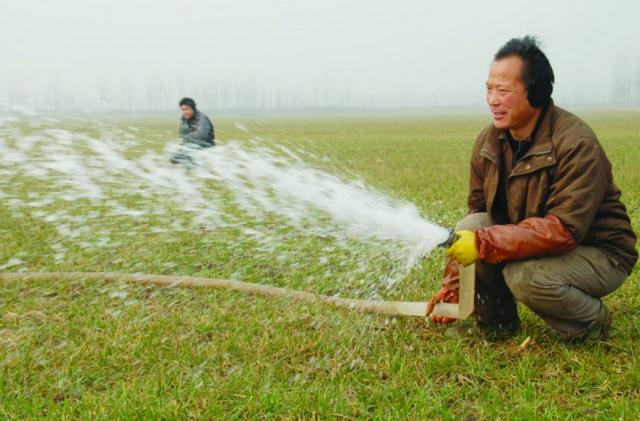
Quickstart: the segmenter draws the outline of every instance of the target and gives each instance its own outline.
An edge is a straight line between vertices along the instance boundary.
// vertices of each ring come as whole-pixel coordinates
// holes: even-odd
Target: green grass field
[[[523,332],[516,338],[492,343],[481,338],[451,339],[423,319],[407,319],[357,313],[325,305],[245,295],[227,291],[150,287],[121,284],[62,282],[0,283],[0,416],[4,419],[404,419],[478,419],[591,418],[640,419],[640,293],[637,269],[623,286],[605,300],[614,313],[614,327],[610,341],[573,346],[564,343],[522,305]],[[390,196],[411,201],[426,215],[444,226],[452,226],[465,212],[469,153],[475,136],[489,120],[484,116],[452,116],[300,117],[238,120],[251,131],[240,130],[234,119],[216,119],[218,139],[247,141],[257,135],[271,144],[301,145],[323,158],[309,163],[347,178],[353,174]],[[286,262],[253,252],[254,243],[238,242],[234,228],[193,232],[151,232],[138,222],[122,217],[102,222],[122,227],[116,246],[103,249],[67,242],[64,259],[56,259],[50,243],[61,241],[55,229],[28,210],[17,214],[0,196],[0,265],[19,255],[25,271],[112,271],[230,277],[316,292],[358,295],[357,278],[349,280],[349,268],[338,269],[340,257],[319,263],[321,240],[294,236],[275,251],[291,256]],[[640,229],[640,114],[629,112],[580,114],[596,131],[613,164],[615,179],[622,191],[637,233]],[[443,250],[436,250],[383,297],[388,299],[427,300],[438,287]],[[156,149],[176,132],[175,120],[124,119],[111,124],[133,128],[146,147]],[[5,187],[18,196],[48,189],[48,185],[26,185],[17,177]],[[326,265],[334,266],[341,283],[333,285],[325,275],[320,283],[311,281]],[[518,345],[530,335],[535,342],[523,352],[518,352]],[[63,121],[69,131],[82,126],[82,121]],[[24,125],[17,127],[26,135],[40,128]],[[145,235],[124,235],[136,231]]]

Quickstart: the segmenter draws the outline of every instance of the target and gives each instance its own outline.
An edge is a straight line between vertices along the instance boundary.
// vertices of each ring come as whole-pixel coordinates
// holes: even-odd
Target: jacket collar
[[[548,107],[543,117],[535,137],[534,143],[524,156],[523,159],[531,155],[538,155],[552,152],[553,147],[551,138],[557,110],[553,100],[550,100]],[[506,130],[502,130],[493,128],[494,134],[490,136],[489,141],[485,144],[481,150],[481,154],[493,161],[497,162],[501,152],[502,148],[501,142],[507,142],[508,138]]]

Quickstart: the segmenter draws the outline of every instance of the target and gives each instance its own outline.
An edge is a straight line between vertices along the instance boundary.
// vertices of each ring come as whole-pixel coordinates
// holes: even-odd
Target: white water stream
[[[255,259],[274,259],[282,264],[303,269],[308,263],[303,251],[297,249],[297,242],[324,239],[318,263],[325,268],[314,276],[318,279],[334,278],[341,283],[363,277],[368,285],[391,286],[404,278],[421,259],[447,238],[448,231],[424,218],[413,204],[390,197],[358,180],[350,181],[317,168],[305,161],[305,152],[266,144],[257,140],[252,142],[227,140],[214,148],[190,152],[198,166],[190,169],[169,163],[169,157],[177,147],[177,141],[166,141],[163,149],[157,150],[159,134],[98,120],[69,123],[61,121],[31,117],[29,122],[8,118],[0,119],[0,199],[18,223],[27,223],[30,217],[55,227],[56,236],[49,246],[53,264],[64,264],[69,256],[69,244],[91,249],[118,248],[128,238],[163,232],[169,239],[174,232],[200,232],[204,229],[215,237],[220,230],[235,228],[235,237],[228,237],[230,251],[246,248],[250,238]],[[28,270],[29,252],[28,248],[0,264],[2,268]],[[130,220],[131,224],[109,223],[115,218]],[[180,265],[172,262],[164,262],[167,269]],[[345,261],[336,265],[336,259]]]

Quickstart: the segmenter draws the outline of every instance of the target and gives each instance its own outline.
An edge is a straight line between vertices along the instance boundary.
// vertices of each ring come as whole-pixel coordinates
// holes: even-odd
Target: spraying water
[[[162,141],[160,151],[152,138],[163,139],[161,134],[143,134],[135,127],[124,128],[98,120],[71,126],[66,122],[43,120],[29,126],[20,120],[4,119],[0,125],[0,198],[17,221],[35,218],[54,227],[57,236],[50,245],[53,264],[63,264],[69,259],[69,244],[79,244],[85,249],[117,248],[133,237],[144,237],[148,232],[163,233],[168,242],[176,232],[208,232],[215,238],[226,233],[228,241],[222,245],[233,253],[250,247],[252,259],[272,261],[303,271],[311,258],[305,252],[311,249],[320,269],[305,278],[305,283],[332,279],[335,293],[354,290],[350,282],[361,280],[357,291],[365,295],[375,295],[380,286],[387,288],[402,280],[417,263],[448,236],[448,231],[423,218],[413,204],[392,198],[358,181],[347,181],[312,166],[304,160],[306,152],[281,146],[271,147],[258,140],[252,142],[230,141],[214,148],[190,152],[198,165],[189,169],[169,163],[167,158],[175,152],[176,142]],[[22,256],[13,256],[9,264],[26,261],[24,250]],[[175,266],[173,262],[165,262],[168,268]]]

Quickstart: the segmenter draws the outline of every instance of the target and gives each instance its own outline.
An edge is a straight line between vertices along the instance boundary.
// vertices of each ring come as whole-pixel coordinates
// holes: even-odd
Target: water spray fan
[[[447,247],[456,240],[456,235],[422,217],[416,206],[405,201],[394,199],[359,182],[349,182],[304,163],[305,159],[280,144],[278,152],[237,141],[216,147],[215,153],[193,150],[188,153],[204,164],[188,170],[170,163],[167,154],[150,151],[141,156],[127,157],[120,135],[135,145],[145,145],[134,134],[99,121],[90,128],[101,134],[97,137],[61,127],[54,122],[45,124],[39,135],[30,137],[26,145],[11,127],[0,128],[0,150],[9,157],[8,168],[17,174],[25,168],[38,168],[21,179],[22,184],[4,190],[5,183],[0,182],[0,193],[13,210],[39,208],[36,218],[47,224],[56,223],[60,235],[70,241],[86,240],[89,248],[106,246],[111,238],[122,233],[120,224],[102,224],[98,222],[113,215],[131,215],[145,222],[139,226],[166,232],[166,225],[172,223],[174,212],[193,215],[191,222],[184,222],[187,228],[201,230],[202,225],[247,227],[255,224],[246,221],[264,222],[264,209],[287,222],[290,227],[307,234],[318,234],[316,223],[311,231],[306,228],[308,218],[322,216],[317,222],[323,224],[326,218],[332,231],[338,227],[355,240],[391,246],[383,254],[404,264],[387,279],[395,282],[412,270],[420,255],[431,251],[438,241],[441,247]],[[47,280],[61,282],[93,280],[189,287],[223,288],[268,296],[286,296],[291,299],[316,300],[355,310],[393,315],[425,317],[427,300],[419,302],[363,300],[321,295],[231,280],[194,277],[113,273],[30,273],[15,273],[0,273],[0,283],[33,280]],[[473,270],[464,269],[460,304],[439,303],[433,312],[449,317],[465,318],[473,311]],[[263,231],[239,229],[239,234],[252,241],[259,237],[265,241],[278,241],[285,232],[273,231],[269,222]],[[55,260],[65,261],[65,247],[56,241]],[[362,266],[361,277],[379,277],[379,273]],[[66,212],[59,212],[53,205],[63,199]],[[30,186],[46,183],[47,190],[33,191]],[[85,199],[92,203],[91,214],[85,214]],[[224,188],[212,189],[209,183],[213,180]],[[94,227],[100,230],[101,236],[89,235]],[[141,197],[134,202],[128,203],[130,197]],[[22,188],[30,194],[17,194]],[[336,238],[340,243],[343,236],[341,232]],[[115,196],[128,199],[121,203]],[[38,152],[31,156],[27,151]],[[79,216],[83,223],[81,232]]]

